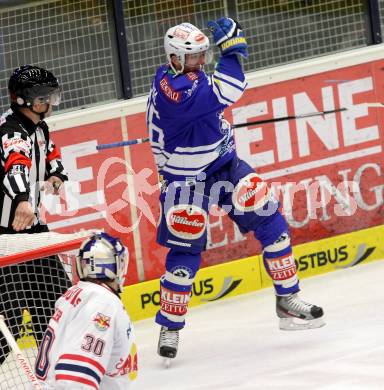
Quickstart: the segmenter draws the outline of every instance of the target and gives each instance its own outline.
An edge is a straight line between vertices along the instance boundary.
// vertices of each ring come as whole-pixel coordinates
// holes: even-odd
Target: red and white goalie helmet
[[[80,280],[86,279],[87,278],[101,280],[112,280],[118,281],[119,291],[122,292],[128,268],[128,253],[126,248],[120,241],[120,240],[111,236],[106,233],[95,233],[94,235],[87,239],[82,243],[76,263],[77,263],[77,270]]]
[[[209,39],[203,32],[193,25],[189,23],[182,23],[182,24],[169,28],[164,37],[164,45],[168,61],[172,69],[178,74],[183,72],[186,59],[185,55],[199,54],[208,50],[210,46]],[[171,55],[175,55],[181,64],[182,65],[182,69],[178,71],[173,66],[171,59]]]

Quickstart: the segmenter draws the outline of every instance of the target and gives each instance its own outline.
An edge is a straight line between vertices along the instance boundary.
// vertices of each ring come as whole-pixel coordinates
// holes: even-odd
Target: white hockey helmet
[[[124,283],[128,268],[128,252],[125,246],[120,241],[120,240],[111,236],[106,233],[100,232],[102,233],[96,233],[92,236],[84,241],[81,246],[76,260],[77,270],[80,280],[88,278],[102,280],[114,280],[118,282],[119,290],[122,293]]]
[[[186,54],[194,54],[204,52],[208,50],[210,46],[209,39],[203,32],[193,25],[189,23],[183,23],[176,26],[169,28],[164,37],[164,45],[168,61],[172,69],[178,74],[183,72],[185,64]],[[181,70],[177,71],[174,67],[171,60],[171,55],[175,55],[182,66]]]

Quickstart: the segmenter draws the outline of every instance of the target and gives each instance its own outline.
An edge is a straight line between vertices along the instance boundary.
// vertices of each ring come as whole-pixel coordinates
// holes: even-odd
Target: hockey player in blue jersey
[[[305,302],[298,297],[299,283],[291,247],[288,226],[266,184],[247,163],[237,158],[231,126],[223,117],[223,110],[238,100],[243,93],[247,83],[238,56],[247,57],[247,45],[241,26],[234,20],[225,17],[207,24],[221,53],[212,76],[202,71],[210,56],[208,36],[191,24],[185,22],[166,31],[164,41],[168,62],[157,70],[148,100],[147,111],[147,123],[152,149],[162,186],[160,197],[161,213],[157,239],[160,244],[169,248],[165,265],[165,272],[160,281],[160,309],[156,316],[156,322],[161,326],[158,353],[167,359],[176,357],[179,337],[179,330],[183,328],[193,282],[201,261],[201,253],[206,248],[208,215],[211,204],[217,204],[226,211],[244,233],[252,231],[262,245],[264,264],[273,281],[276,295],[276,311],[280,321],[280,328],[285,330],[314,328],[324,325],[322,308]]]

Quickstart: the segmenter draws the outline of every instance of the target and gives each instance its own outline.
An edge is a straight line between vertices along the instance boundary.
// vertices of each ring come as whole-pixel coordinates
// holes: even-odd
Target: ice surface
[[[156,390],[213,390],[236,389],[285,390],[289,389],[356,390],[384,389],[384,261],[379,261],[307,279],[301,281],[301,298],[324,308],[327,325],[319,329],[300,331],[280,331],[275,313],[275,300],[272,288],[190,309],[187,319],[187,327],[179,333],[181,339],[178,355],[169,369],[165,369],[156,351],[159,328],[152,320],[138,321],[135,326],[139,350],[139,376],[133,389]]]

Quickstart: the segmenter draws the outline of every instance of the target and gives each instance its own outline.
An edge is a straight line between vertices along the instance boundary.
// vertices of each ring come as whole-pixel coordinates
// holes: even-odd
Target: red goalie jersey
[[[56,303],[54,315],[51,319],[40,348],[35,367],[36,375],[45,385],[45,389],[66,390],[125,390],[130,388],[131,382],[137,377],[137,350],[134,340],[133,325],[119,298],[107,285],[81,281],[69,289]]]

